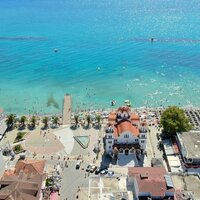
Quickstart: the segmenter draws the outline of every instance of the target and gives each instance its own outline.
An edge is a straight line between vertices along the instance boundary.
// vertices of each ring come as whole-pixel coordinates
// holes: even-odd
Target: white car
[[[107,173],[108,176],[113,176],[114,175],[114,171],[108,171],[108,175]]]
[[[97,166],[93,165],[92,165],[90,169],[90,172],[93,173],[97,168]]]
[[[82,161],[83,160],[78,160],[76,164],[76,169],[79,169],[81,165]]]

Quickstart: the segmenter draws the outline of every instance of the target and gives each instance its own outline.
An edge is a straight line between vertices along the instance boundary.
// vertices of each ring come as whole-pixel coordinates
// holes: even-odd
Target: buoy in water
[[[56,47],[54,50],[55,53],[59,51],[58,50]]]

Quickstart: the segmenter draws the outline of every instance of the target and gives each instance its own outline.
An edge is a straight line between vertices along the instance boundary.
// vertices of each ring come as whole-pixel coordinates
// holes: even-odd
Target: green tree
[[[19,152],[23,151],[23,149],[21,145],[20,144],[15,146],[13,147],[15,148],[13,148],[16,154],[17,153],[21,153]]]
[[[9,114],[7,117],[6,121],[7,127],[12,129],[16,121],[16,115],[14,114]]]
[[[57,127],[59,120],[60,119],[56,116],[54,116],[53,119],[53,121],[52,121],[54,125],[56,125]]]
[[[175,134],[177,132],[181,132],[188,131],[192,128],[189,122],[189,120],[185,115],[184,110],[183,110],[176,106],[170,106],[162,113],[161,118],[161,125],[162,123],[164,133],[165,133],[169,136],[171,136]]]
[[[48,126],[48,121],[49,121],[48,117],[44,117],[42,121],[44,123],[44,127],[47,128]]]
[[[32,116],[30,120],[31,125],[34,129],[35,128],[36,122],[37,121],[35,116]]]
[[[96,120],[98,124],[99,129],[101,126],[101,121],[102,119],[100,115],[96,115]]]
[[[24,127],[25,125],[25,123],[27,120],[26,116],[21,116],[20,121],[21,126]]]
[[[74,117],[76,128],[78,125],[79,121],[79,117],[80,116],[76,115]]]
[[[91,122],[91,118],[89,114],[86,116],[87,126],[89,127]]]

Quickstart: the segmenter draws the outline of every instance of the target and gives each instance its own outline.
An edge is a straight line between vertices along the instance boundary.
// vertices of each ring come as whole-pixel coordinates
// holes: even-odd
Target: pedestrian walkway
[[[157,133],[159,132],[157,128],[155,127],[150,127],[150,131],[148,135],[149,136],[149,140],[152,148],[153,157],[160,158],[162,158],[162,153],[158,148],[158,144]]]
[[[55,135],[63,145],[65,149],[66,154],[70,154],[71,153],[74,146],[74,142],[73,133],[71,129],[69,128],[71,127],[66,127],[68,128],[64,128],[60,130],[54,132]]]

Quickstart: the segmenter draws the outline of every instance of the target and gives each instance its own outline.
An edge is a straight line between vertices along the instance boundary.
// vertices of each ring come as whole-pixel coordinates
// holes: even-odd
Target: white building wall
[[[142,150],[146,150],[147,137],[147,133],[145,132],[140,133],[139,137],[134,136],[131,132],[127,131],[122,133],[121,133],[119,137],[118,138],[114,138],[113,135],[113,133],[106,133],[106,136],[105,141],[106,145],[105,149],[108,154],[112,153],[112,147],[114,143],[121,144],[139,144]]]
[[[117,139],[117,143],[120,144],[125,144],[123,143],[131,144],[136,143],[137,144],[139,142],[138,137],[134,136],[133,135],[132,133],[127,131],[128,132],[123,132]]]
[[[146,149],[147,137],[147,133],[141,132],[143,133],[140,133],[139,143],[142,150],[145,150]]]
[[[111,133],[106,133],[105,143],[106,143],[105,149],[107,154],[113,153],[112,152],[112,147],[114,143],[114,141],[113,134]]]

